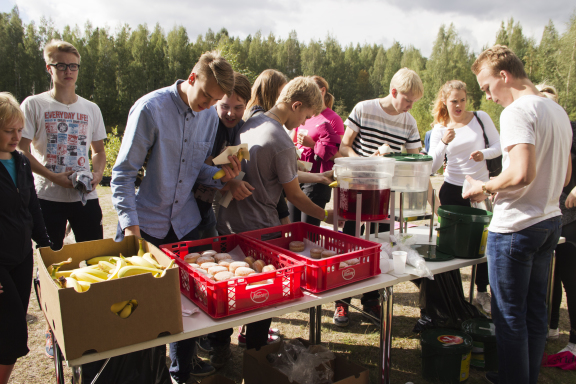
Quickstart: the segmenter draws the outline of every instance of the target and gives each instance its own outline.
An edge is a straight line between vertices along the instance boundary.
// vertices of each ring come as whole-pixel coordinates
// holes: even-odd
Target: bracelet
[[[324,212],[325,210],[325,216],[323,220],[321,221],[326,222],[327,222],[328,216],[328,210],[325,209]]]
[[[441,138],[441,142],[445,145],[447,146],[448,144],[449,143],[445,143]]]

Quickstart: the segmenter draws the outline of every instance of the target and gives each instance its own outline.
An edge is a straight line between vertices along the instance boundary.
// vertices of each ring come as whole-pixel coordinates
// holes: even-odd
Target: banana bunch
[[[137,300],[128,300],[116,303],[111,306],[111,311],[116,314],[123,319],[124,319],[130,316],[134,311],[137,308],[138,304]]]
[[[221,169],[213,175],[213,180],[217,180],[225,176],[226,175],[225,171]],[[236,154],[237,157],[239,161],[242,161],[244,159],[244,155],[243,151],[247,149],[244,149],[240,148]],[[225,165],[230,165],[230,163],[229,163]]]
[[[125,257],[120,254],[119,257],[113,256],[103,256],[91,258],[80,263],[80,267],[72,270],[60,271],[61,266],[73,263],[71,258],[65,261],[53,264],[47,268],[51,277],[59,288],[73,288],[78,292],[85,292],[90,288],[90,284],[130,276],[147,273],[151,273],[156,277],[163,277],[166,273],[167,269],[174,267],[174,259],[167,268],[159,264],[152,254],[148,253],[143,253],[142,257],[137,255],[129,257]],[[125,305],[120,309],[124,309]],[[120,311],[112,311],[116,313]]]

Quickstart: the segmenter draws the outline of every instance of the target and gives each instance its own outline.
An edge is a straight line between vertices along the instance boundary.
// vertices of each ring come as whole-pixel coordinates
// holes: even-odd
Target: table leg
[[[390,384],[391,366],[391,333],[393,313],[393,287],[388,287],[380,291],[381,318],[382,320],[380,324],[381,327],[380,332],[380,359],[379,370],[381,377],[381,384]]]
[[[554,281],[555,275],[554,277],[555,261],[556,256],[554,251],[551,258],[549,274],[549,278],[547,292],[546,300],[548,313],[548,324],[550,324],[551,317],[552,305],[551,306],[552,301]]]
[[[309,322],[310,320],[309,329],[309,341],[311,344],[315,344],[316,336],[315,337],[316,327],[316,323],[315,325],[316,319],[316,307],[312,307],[310,308],[309,309]]]
[[[315,339],[315,344],[320,344],[321,342],[321,327],[322,307],[321,305],[316,307],[316,323],[315,321],[316,326]]]
[[[476,264],[472,266],[472,270],[470,284],[469,299],[469,303],[473,304],[472,303],[474,298],[474,292],[475,282],[477,271],[477,264]]]

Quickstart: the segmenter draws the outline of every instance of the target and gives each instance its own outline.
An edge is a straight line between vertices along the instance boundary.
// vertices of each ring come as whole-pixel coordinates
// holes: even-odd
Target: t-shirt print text
[[[89,123],[89,119],[88,115],[77,113],[58,111],[50,111],[45,113],[44,119],[47,137],[47,160],[46,167],[50,170],[56,173],[60,173],[74,170],[75,167],[85,167],[87,160],[87,132]]]

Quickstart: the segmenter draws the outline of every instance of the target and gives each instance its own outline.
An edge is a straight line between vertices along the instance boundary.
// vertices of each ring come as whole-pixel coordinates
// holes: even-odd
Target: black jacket
[[[13,266],[21,263],[30,253],[32,249],[32,239],[41,247],[51,245],[45,226],[41,210],[35,189],[34,180],[28,159],[17,150],[12,153],[14,159],[17,176],[17,185],[15,185],[10,175],[4,166],[0,164],[0,264],[6,266]]]

